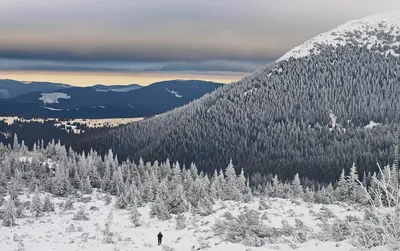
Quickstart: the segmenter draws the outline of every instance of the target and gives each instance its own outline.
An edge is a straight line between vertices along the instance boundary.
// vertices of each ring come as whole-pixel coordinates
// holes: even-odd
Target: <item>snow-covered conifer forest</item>
[[[385,167],[360,182],[355,164],[343,171],[339,181],[333,184],[310,186],[303,185],[297,173],[290,182],[283,182],[275,174],[270,182],[251,187],[244,171],[235,170],[233,163],[227,163],[225,170],[215,170],[212,176],[199,171],[194,164],[187,168],[177,163],[155,161],[151,163],[124,161],[120,165],[117,158],[111,151],[103,158],[93,151],[81,154],[67,149],[59,143],[50,143],[45,147],[39,142],[31,151],[15,137],[13,146],[0,145],[0,215],[1,223],[0,232],[0,250],[155,250],[259,250],[353,250],[352,248],[373,247],[377,250],[397,250],[400,236],[399,213],[399,173],[396,164]],[[164,234],[163,244],[158,248],[156,234],[160,231]]]

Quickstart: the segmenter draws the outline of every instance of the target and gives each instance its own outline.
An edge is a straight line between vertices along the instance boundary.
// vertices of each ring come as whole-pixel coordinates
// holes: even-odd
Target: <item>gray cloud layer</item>
[[[195,70],[252,71],[260,65],[273,60],[307,39],[349,20],[377,13],[400,9],[400,1],[396,0],[206,0],[115,0],[111,1],[101,0],[0,0],[0,59],[16,59],[13,67],[25,69],[84,70],[88,68],[100,70],[174,70]],[[6,67],[7,63],[0,63],[0,67]],[[116,65],[111,62],[123,62]]]

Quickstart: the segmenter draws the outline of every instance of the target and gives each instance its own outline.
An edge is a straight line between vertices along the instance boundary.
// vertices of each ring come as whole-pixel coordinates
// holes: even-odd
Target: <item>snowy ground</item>
[[[111,127],[116,127],[120,125],[131,123],[139,121],[144,119],[142,117],[138,118],[120,118],[98,119],[76,119],[66,120],[62,121],[56,118],[45,118],[47,119],[39,118],[27,119],[20,117],[13,117],[9,116],[3,117],[0,116],[0,121],[3,121],[9,125],[13,124],[15,120],[27,123],[32,122],[38,122],[42,123],[45,121],[54,121],[55,123],[54,125],[58,127],[62,126],[67,126],[72,128],[75,133],[81,133],[81,129],[76,129],[76,126],[71,124],[78,123],[84,125],[90,128]],[[47,107],[48,109],[58,110],[56,109]],[[68,123],[72,126],[67,125]]]
[[[212,227],[217,220],[221,219],[224,212],[229,212],[234,216],[244,211],[246,207],[263,213],[267,212],[268,220],[263,220],[266,225],[280,228],[282,219],[294,226],[296,219],[301,219],[313,234],[320,232],[319,224],[322,223],[318,216],[323,205],[299,203],[288,200],[271,198],[267,201],[269,205],[268,209],[262,210],[258,209],[260,204],[258,199],[251,203],[247,204],[235,202],[217,202],[214,206],[215,213],[207,217],[194,216],[190,213],[186,213],[187,221],[187,227],[182,230],[175,230],[176,223],[174,217],[170,220],[164,221],[149,217],[150,206],[139,208],[141,216],[142,225],[135,228],[129,218],[130,214],[128,210],[119,210],[114,207],[115,197],[112,203],[106,206],[103,199],[104,194],[94,193],[85,197],[91,196],[92,200],[86,203],[75,201],[73,210],[65,211],[58,205],[66,199],[54,198],[53,201],[56,209],[56,213],[46,213],[42,218],[34,219],[29,211],[25,212],[27,218],[17,219],[17,225],[11,228],[0,226],[0,251],[7,251],[16,250],[21,240],[26,250],[138,250],[142,251],[153,250],[206,250],[221,251],[225,250],[236,251],[278,250],[287,251],[291,250],[306,251],[344,251],[357,250],[348,242],[322,242],[315,239],[302,243],[294,243],[288,238],[287,244],[267,244],[262,247],[247,247],[242,244],[224,242],[212,232]],[[354,208],[344,204],[327,206],[338,218],[343,219],[346,215],[361,216],[363,215]],[[110,228],[113,235],[113,244],[103,244],[103,232],[109,212],[113,210],[113,220]],[[89,217],[89,221],[77,221],[72,219],[80,207],[84,207]],[[157,235],[160,230],[164,236],[162,247],[157,246]],[[32,195],[28,198],[24,195],[20,197],[21,202],[31,200]],[[93,206],[97,206],[99,211],[89,209]]]

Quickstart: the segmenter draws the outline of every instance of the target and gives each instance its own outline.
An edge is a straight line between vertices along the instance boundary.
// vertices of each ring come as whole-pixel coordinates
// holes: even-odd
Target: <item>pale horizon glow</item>
[[[189,73],[179,72],[175,73],[169,72],[144,72],[136,73],[100,72],[66,72],[44,71],[10,71],[8,72],[0,72],[0,79],[12,79],[17,81],[48,82],[53,82],[67,84],[74,86],[92,86],[97,84],[112,85],[119,85],[138,84],[144,86],[157,82],[168,80],[180,79],[189,80],[199,80],[210,81],[227,84],[238,81],[247,75],[247,73],[230,73],[232,74],[222,73],[217,75],[211,74]]]

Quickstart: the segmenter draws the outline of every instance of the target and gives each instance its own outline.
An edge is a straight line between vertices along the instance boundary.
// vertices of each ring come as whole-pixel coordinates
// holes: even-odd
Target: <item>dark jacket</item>
[[[163,237],[164,236],[160,233],[157,235],[158,239],[162,239]]]

